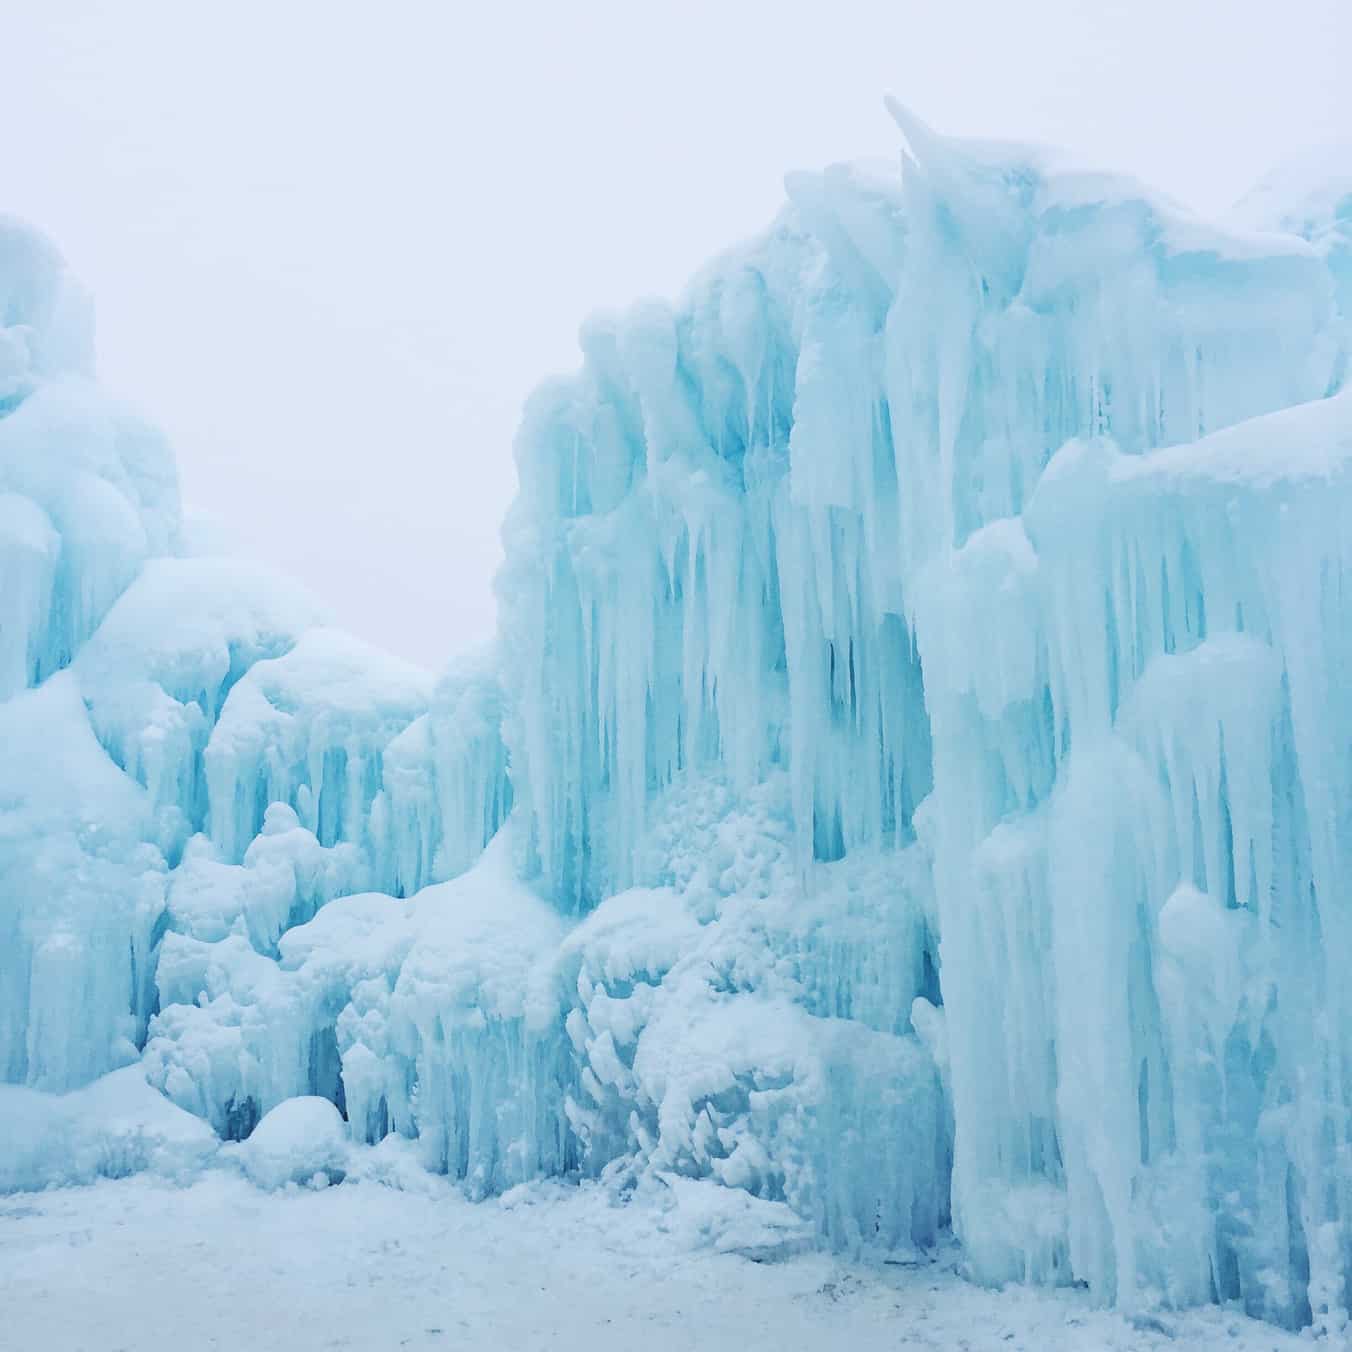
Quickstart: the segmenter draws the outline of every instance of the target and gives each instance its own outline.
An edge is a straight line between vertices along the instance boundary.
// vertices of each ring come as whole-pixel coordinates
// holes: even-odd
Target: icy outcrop
[[[0,1079],[49,1091],[70,1090],[135,1059],[156,999],[153,954],[167,881],[164,859],[151,843],[154,824],[145,792],[115,767],[94,738],[74,677],[66,671],[0,704],[0,1000]]]
[[[653,1170],[663,1177],[710,1178],[772,1202],[788,1202],[829,1243],[851,1251],[867,1245],[904,1249],[931,1241],[946,1222],[950,1140],[937,1069],[909,1029],[913,1000],[937,993],[927,961],[927,874],[914,849],[891,859],[846,860],[823,869],[809,891],[796,876],[786,781],[780,774],[738,803],[724,785],[677,786],[657,807],[658,820],[643,850],[653,883],[609,897],[569,934],[558,960],[568,1035],[581,1065],[580,1092],[566,1104],[585,1170],[621,1181]]]
[[[157,841],[172,861],[177,859],[189,835],[206,829],[208,800],[204,761],[205,747],[233,686],[256,662],[282,656],[323,617],[317,603],[301,589],[265,569],[234,560],[210,558],[158,558],[147,563],[131,586],[120,596],[76,661],[80,682],[96,733],[115,763],[146,788],[157,814]]]
[[[1239,1300],[1251,1314],[1341,1334],[1352,1273],[1352,1021],[1339,966],[1350,945],[1342,879],[1352,875],[1352,613],[1352,436],[1346,175],[1271,179],[1227,226],[1208,226],[1133,182],[1080,169],[1041,149],[945,140],[898,107],[902,165],[847,165],[789,177],[789,205],[767,233],[713,263],[676,308],[651,301],[583,328],[583,369],[532,397],[516,444],[521,490],[507,523],[497,646],[437,682],[328,628],[309,600],[234,562],[160,557],[177,548],[177,504],[153,440],[63,412],[67,378],[23,357],[56,310],[25,299],[0,350],[0,450],[0,542],[14,563],[1,614],[0,782],[0,1066],[6,1080],[70,1090],[140,1055],[149,1083],[232,1139],[331,1102],[355,1147],[393,1136],[480,1197],[542,1174],[597,1177],[623,1197],[665,1188],[707,1221],[708,1242],[778,1253],[803,1242],[909,1251],[951,1224],[981,1281],[1086,1282],[1098,1300],[1129,1306]]]
[[[171,930],[209,944],[235,933],[242,933],[257,952],[275,955],[281,935],[308,920],[332,898],[363,890],[371,870],[365,853],[351,842],[323,847],[313,833],[302,826],[293,808],[276,801],[266,809],[262,829],[247,848],[240,865],[225,863],[206,836],[194,836],[171,880],[166,903]]]
[[[429,679],[318,628],[322,609],[301,588],[243,560],[180,556],[180,510],[174,459],[159,434],[106,396],[93,381],[91,310],[53,247],[28,228],[4,219],[0,231],[0,1078],[45,1091],[73,1090],[138,1057],[162,994],[155,973],[167,930],[217,939],[239,932],[264,952],[332,896],[367,887],[372,868],[364,822],[379,785],[382,746],[426,707]],[[209,772],[232,773],[226,739],[275,765],[278,783],[327,833],[336,814],[357,838],[319,842],[284,804],[262,804],[236,854],[226,857],[202,834],[227,813],[211,811]],[[360,801],[352,805],[321,774],[350,752],[372,763],[348,776]],[[269,704],[274,741],[247,723],[247,698],[266,704],[270,694],[295,712]],[[236,684],[260,665],[268,670],[231,704]],[[228,714],[216,756],[207,755],[213,734]],[[301,655],[273,672],[307,634]],[[282,763],[283,751],[305,763]]]
[[[0,217],[0,577],[0,699],[66,666],[146,558],[167,550],[178,528],[177,480],[173,457],[160,435],[92,385],[92,310],[55,249],[37,233],[11,218]]]
[[[383,891],[406,897],[433,881],[457,876],[471,866],[505,821],[513,799],[502,732],[503,696],[494,660],[480,657],[460,659],[436,685],[428,712],[418,717],[384,748],[381,791],[371,809],[376,858],[385,866],[378,880]]]
[[[209,1118],[225,1135],[245,1135],[256,1119],[295,1095],[322,1094],[342,1102],[355,1137],[374,1142],[392,1130],[418,1138],[426,1165],[466,1180],[481,1195],[571,1167],[563,1107],[567,1075],[560,1014],[544,983],[563,930],[557,914],[513,877],[504,835],[468,873],[402,901],[380,893],[343,897],[280,938],[280,963],[260,955],[239,934],[212,944],[170,934],[160,961],[160,987],[165,1006],[153,1021],[146,1055],[149,1077],[178,1104]]]
[[[1106,434],[1132,454],[1328,393],[1340,368],[1330,275],[1313,249],[1291,236],[1236,236],[1195,223],[1133,183],[1059,167],[1049,154],[944,141],[899,112],[912,148],[904,175],[848,166],[789,179],[794,205],[769,235],[728,256],[697,281],[680,312],[652,302],[586,328],[582,375],[544,388],[527,411],[517,449],[523,488],[505,531],[509,554],[502,584],[504,676],[511,686],[513,774],[543,874],[580,908],[629,881],[651,794],[684,767],[725,764],[742,787],[784,762],[794,780],[794,812],[816,857],[908,838],[914,807],[931,791],[931,757],[916,631],[922,606],[937,608],[949,556],[976,536],[1009,599],[970,617],[1017,646],[984,681],[1032,681],[1033,646],[1016,591],[1035,557],[1020,545],[1020,517],[1050,456],[1068,439]],[[983,691],[985,700],[1022,697],[1017,687]]]
[[[1348,333],[1336,204],[1300,237],[1209,228],[1132,183],[1068,167],[1046,152],[945,141],[897,108],[908,146],[901,176],[856,165],[790,178],[791,208],[769,234],[716,263],[677,311],[650,303],[586,329],[582,375],[543,389],[527,412],[517,450],[523,490],[508,527],[502,623],[512,781],[531,842],[526,860],[564,907],[583,910],[645,875],[642,842],[668,786],[717,768],[741,797],[781,766],[790,783],[788,819],[805,891],[823,889],[826,863],[919,847],[932,867],[933,922],[912,935],[912,964],[940,971],[899,1025],[929,1046],[953,1113],[953,1221],[983,1279],[1084,1280],[1109,1301],[1237,1299],[1272,1318],[1339,1325],[1337,1283],[1352,1267],[1340,1155],[1349,1100],[1336,965],[1352,786],[1334,748],[1348,741],[1335,692],[1349,672],[1344,610]]]
[[[468,873],[402,901],[380,894],[339,898],[281,938],[279,963],[266,959],[238,933],[214,943],[169,934],[158,965],[162,1009],[152,1022],[145,1060],[152,1083],[229,1136],[245,1136],[259,1116],[296,1095],[325,1094],[343,1105],[354,1139],[376,1143],[390,1131],[415,1138],[425,1165],[461,1179],[479,1197],[544,1174],[588,1173],[627,1190],[647,1176],[712,1179],[791,1209],[831,1243],[850,1249],[932,1242],[946,1220],[949,1137],[939,1077],[922,1044],[906,1033],[913,999],[937,992],[922,960],[925,917],[889,891],[924,885],[924,867],[913,856],[860,869],[845,861],[813,897],[797,885],[787,844],[782,791],[737,812],[715,791],[712,804],[679,796],[670,806],[680,853],[651,841],[654,870],[680,883],[617,894],[574,929],[513,876],[510,823]],[[721,861],[717,876],[688,868],[692,848]]]
[[[203,755],[211,805],[210,835],[228,858],[239,858],[261,828],[268,803],[283,802],[295,809],[303,824],[327,846],[341,840],[360,845],[368,842],[370,810],[380,789],[383,749],[428,707],[432,686],[423,670],[384,654],[337,630],[317,629],[307,632],[286,655],[255,664],[230,691]]]

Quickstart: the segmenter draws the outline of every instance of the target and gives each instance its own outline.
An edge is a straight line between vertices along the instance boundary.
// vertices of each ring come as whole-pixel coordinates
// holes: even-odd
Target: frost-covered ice
[[[243,561],[203,555],[211,534],[185,528],[164,443],[90,384],[87,312],[53,250],[16,225],[0,239],[0,1074],[52,1133],[31,1133],[10,1187],[181,1159],[150,1147],[90,1166],[125,1085],[210,1134],[200,1159],[273,1185],[349,1176],[347,1153],[388,1179],[445,1173],[480,1200],[565,1178],[651,1219],[676,1201],[682,1242],[769,1259],[817,1245],[871,1260],[961,1242],[964,1268],[981,1283],[1078,1284],[1137,1318],[1217,1301],[1278,1323],[1345,1334],[1352,1269],[1352,1016],[1341,966],[1352,945],[1343,879],[1352,875],[1352,541],[1352,179],[1337,160],[1272,176],[1220,225],[1045,150],[944,139],[898,106],[901,164],[850,164],[788,177],[789,204],[767,232],[710,264],[677,307],[650,301],[583,327],[581,372],[540,388],[522,418],[495,647],[437,680],[330,628],[311,597]]]

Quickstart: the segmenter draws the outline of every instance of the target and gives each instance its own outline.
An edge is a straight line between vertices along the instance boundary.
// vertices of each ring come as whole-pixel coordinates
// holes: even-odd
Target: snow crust
[[[49,1114],[53,1148],[11,1150],[7,1187],[91,1178],[107,1122],[150,1110],[210,1123],[211,1157],[273,1188],[363,1168],[412,1187],[420,1169],[451,1176],[470,1197],[515,1196],[541,1177],[596,1180],[611,1199],[677,1198],[682,1242],[774,1258],[816,1243],[852,1254],[912,1255],[953,1233],[979,1282],[1086,1283],[1093,1300],[1137,1312],[1222,1302],[1278,1323],[1345,1336],[1352,1274],[1352,1014],[1342,973],[1352,859],[1352,537],[1349,202],[1337,173],[1276,176],[1221,225],[1043,149],[949,140],[898,106],[901,165],[849,164],[788,177],[788,206],[765,234],[712,262],[676,307],[650,300],[583,326],[581,371],[540,388],[523,412],[495,647],[437,680],[330,628],[311,597],[183,531],[171,457],[158,437],[89,382],[87,311],[54,251],[20,226],[0,226],[0,1072],[28,1142]],[[109,1106],[138,1075],[136,1111]]]

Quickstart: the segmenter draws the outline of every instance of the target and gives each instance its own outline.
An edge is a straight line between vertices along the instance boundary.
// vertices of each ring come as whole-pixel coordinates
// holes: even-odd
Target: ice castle
[[[977,1280],[1086,1284],[1107,1304],[1236,1301],[1268,1320],[1341,1331],[1352,1302],[1352,453],[1352,161],[1273,176],[1221,223],[1206,223],[1139,185],[1035,148],[947,139],[897,105],[898,163],[849,163],[787,179],[788,204],[763,235],[713,261],[675,307],[653,301],[583,326],[581,371],[537,390],[522,417],[494,650],[435,679],[332,628],[310,595],[259,567],[193,552],[166,442],[93,383],[91,309],[54,248],[19,222],[0,221],[0,1081],[0,1187],[202,1162],[288,1099],[317,1094],[338,1105],[355,1144],[399,1140],[479,1197],[543,1175],[599,1179],[617,1198],[703,1189],[710,1243],[768,1254],[807,1244],[880,1252],[930,1244],[951,1226]]]

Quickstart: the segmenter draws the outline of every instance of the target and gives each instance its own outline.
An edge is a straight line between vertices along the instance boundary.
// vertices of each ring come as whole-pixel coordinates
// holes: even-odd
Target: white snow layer
[[[1352,418],[1348,176],[1331,170],[1272,178],[1223,228],[1198,221],[1134,183],[1071,167],[1045,151],[945,140],[900,108],[902,166],[844,165],[788,179],[789,205],[766,234],[712,263],[676,309],[653,301],[584,326],[582,371],[531,398],[516,445],[522,490],[508,520],[497,646],[439,681],[325,627],[318,606],[284,581],[185,542],[168,451],[89,384],[87,313],[54,251],[20,226],[0,225],[0,1071],[60,1128],[24,1129],[1,1178],[17,1188],[126,1169],[88,1163],[114,1118],[96,1077],[136,1075],[243,1147],[219,1151],[267,1186],[342,1175],[336,1113],[352,1143],[402,1148],[483,1198],[543,1176],[595,1177],[619,1197],[661,1186],[722,1198],[704,1241],[776,1254],[814,1241],[849,1251],[911,1252],[952,1227],[981,1282],[1087,1283],[1095,1300],[1134,1309],[1230,1301],[1273,1322],[1343,1332],[1352,1277],[1352,1010],[1341,968],[1352,942],[1345,879],[1352,876]],[[186,1157],[170,1145],[111,1154],[122,1161]]]
[[[778,1262],[753,1261],[710,1244],[707,1204],[715,1194],[752,1201],[746,1194],[691,1181],[644,1206],[617,1207],[601,1187],[538,1183],[482,1204],[469,1203],[445,1180],[400,1167],[400,1151],[381,1150],[355,1165],[342,1187],[290,1187],[264,1192],[228,1172],[212,1172],[185,1188],[151,1175],[0,1199],[0,1286],[8,1342],[17,1348],[86,1349],[306,1352],[342,1348],[474,1352],[684,1352],[692,1346],[712,1352],[933,1352],[939,1348],[979,1352],[1308,1352],[1308,1340],[1218,1308],[1125,1315],[1093,1309],[1085,1291],[982,1290],[960,1279],[961,1255],[948,1246],[883,1264],[855,1264],[826,1253],[797,1254]],[[174,1273],[146,1299],[147,1272]]]

